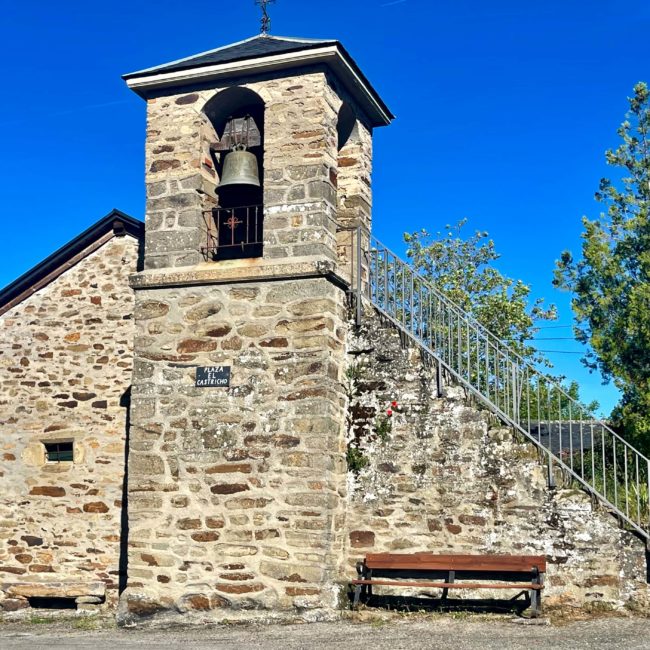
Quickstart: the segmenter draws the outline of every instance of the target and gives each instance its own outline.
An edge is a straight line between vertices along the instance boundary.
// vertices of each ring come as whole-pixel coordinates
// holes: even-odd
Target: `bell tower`
[[[131,278],[136,297],[136,333],[128,472],[129,580],[120,605],[123,622],[153,615],[219,618],[253,617],[260,612],[331,612],[337,603],[337,586],[344,578],[340,567],[346,486],[345,442],[344,339],[348,320],[344,227],[358,224],[370,229],[372,130],[391,122],[391,113],[340,42],[262,36],[124,76],[129,87],[147,101],[146,178],[147,198],[144,270]]]

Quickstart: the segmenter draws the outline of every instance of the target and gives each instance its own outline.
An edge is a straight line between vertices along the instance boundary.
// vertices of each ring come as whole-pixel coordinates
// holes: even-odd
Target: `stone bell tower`
[[[136,333],[128,474],[128,584],[121,601],[121,620],[173,613],[216,619],[291,611],[311,612],[312,617],[331,611],[337,604],[346,487],[345,440],[344,343],[347,321],[346,241],[340,226],[360,224],[370,229],[372,128],[389,124],[392,115],[345,49],[336,41],[314,41],[262,36],[125,76],[127,85],[147,101],[146,181],[147,199],[144,271],[131,278],[136,297]],[[227,160],[235,147],[246,150],[248,170],[258,167],[258,182],[240,183]]]

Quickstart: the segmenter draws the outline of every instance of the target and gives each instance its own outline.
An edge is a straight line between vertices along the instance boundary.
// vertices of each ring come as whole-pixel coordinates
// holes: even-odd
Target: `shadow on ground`
[[[402,612],[469,612],[503,614],[508,613],[520,615],[531,606],[527,592],[523,592],[510,599],[466,599],[423,597],[383,595],[373,595],[363,600],[363,604],[368,608],[374,608]]]

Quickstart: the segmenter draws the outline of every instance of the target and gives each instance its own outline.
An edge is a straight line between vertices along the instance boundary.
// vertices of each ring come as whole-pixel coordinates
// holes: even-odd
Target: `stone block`
[[[247,484],[243,483],[220,483],[210,487],[210,491],[214,494],[229,495],[247,491],[251,489]]]
[[[244,583],[240,584],[234,583],[217,583],[214,588],[218,591],[228,594],[237,595],[252,594],[263,591],[266,587],[260,583]]]
[[[162,458],[159,456],[151,454],[131,453],[129,457],[129,470],[131,474],[135,476],[162,475],[165,473],[165,464]]]
[[[83,511],[87,513],[94,513],[101,514],[109,512],[109,507],[103,502],[99,501],[97,502],[93,502],[84,504]]]
[[[173,159],[160,159],[153,162],[148,170],[153,174],[169,171],[181,168],[181,161]]]
[[[324,578],[324,570],[322,567],[284,562],[280,563],[267,561],[260,561],[260,572],[265,575],[279,581],[294,583],[320,583]]]
[[[4,586],[5,593],[10,597],[29,598],[33,597],[50,598],[76,598],[86,596],[96,597],[102,599],[106,597],[106,586],[104,582],[67,582],[53,581],[51,582],[27,583],[14,583]]]
[[[172,253],[182,251],[198,251],[200,246],[200,233],[196,230],[172,231],[154,231],[148,236],[146,245],[147,255],[158,255]]]
[[[169,610],[172,604],[170,600],[163,597],[158,598],[148,595],[128,593],[122,599],[122,611],[119,618],[122,620],[129,620],[133,618],[147,618]]]
[[[229,464],[218,465],[210,467],[205,470],[206,474],[218,474],[239,473],[250,474],[252,471],[252,465],[249,463],[231,463]]]
[[[96,596],[80,596],[75,599],[76,605],[97,605],[103,603],[103,598]]]
[[[204,612],[216,609],[230,607],[231,603],[228,599],[213,593],[196,593],[192,594],[187,594],[181,597],[176,603],[175,607],[181,613],[185,613],[193,611]]]
[[[372,531],[366,531],[358,530],[350,532],[349,537],[352,548],[360,548],[373,547],[375,543],[375,533]]]
[[[36,496],[57,497],[63,497],[67,494],[65,488],[58,486],[36,486],[30,489],[30,495]]]
[[[220,537],[220,533],[213,531],[200,531],[202,532],[192,533],[191,537],[195,542],[204,543],[216,542]]]

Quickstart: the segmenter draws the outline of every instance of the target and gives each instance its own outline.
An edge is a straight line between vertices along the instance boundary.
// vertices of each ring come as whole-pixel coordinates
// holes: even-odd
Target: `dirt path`
[[[0,649],[5,650],[40,650],[69,649],[115,650],[149,648],[164,650],[216,650],[220,649],[307,650],[322,648],[328,650],[414,650],[429,649],[542,650],[623,649],[627,650],[650,649],[650,620],[638,618],[605,618],[547,626],[514,624],[509,618],[496,618],[491,620],[437,616],[425,619],[400,618],[389,621],[323,623],[304,625],[272,625],[220,626],[205,628],[174,628],[163,630],[129,629],[109,629],[89,630],[79,629],[83,624],[69,622],[52,624],[6,623],[0,626]]]

